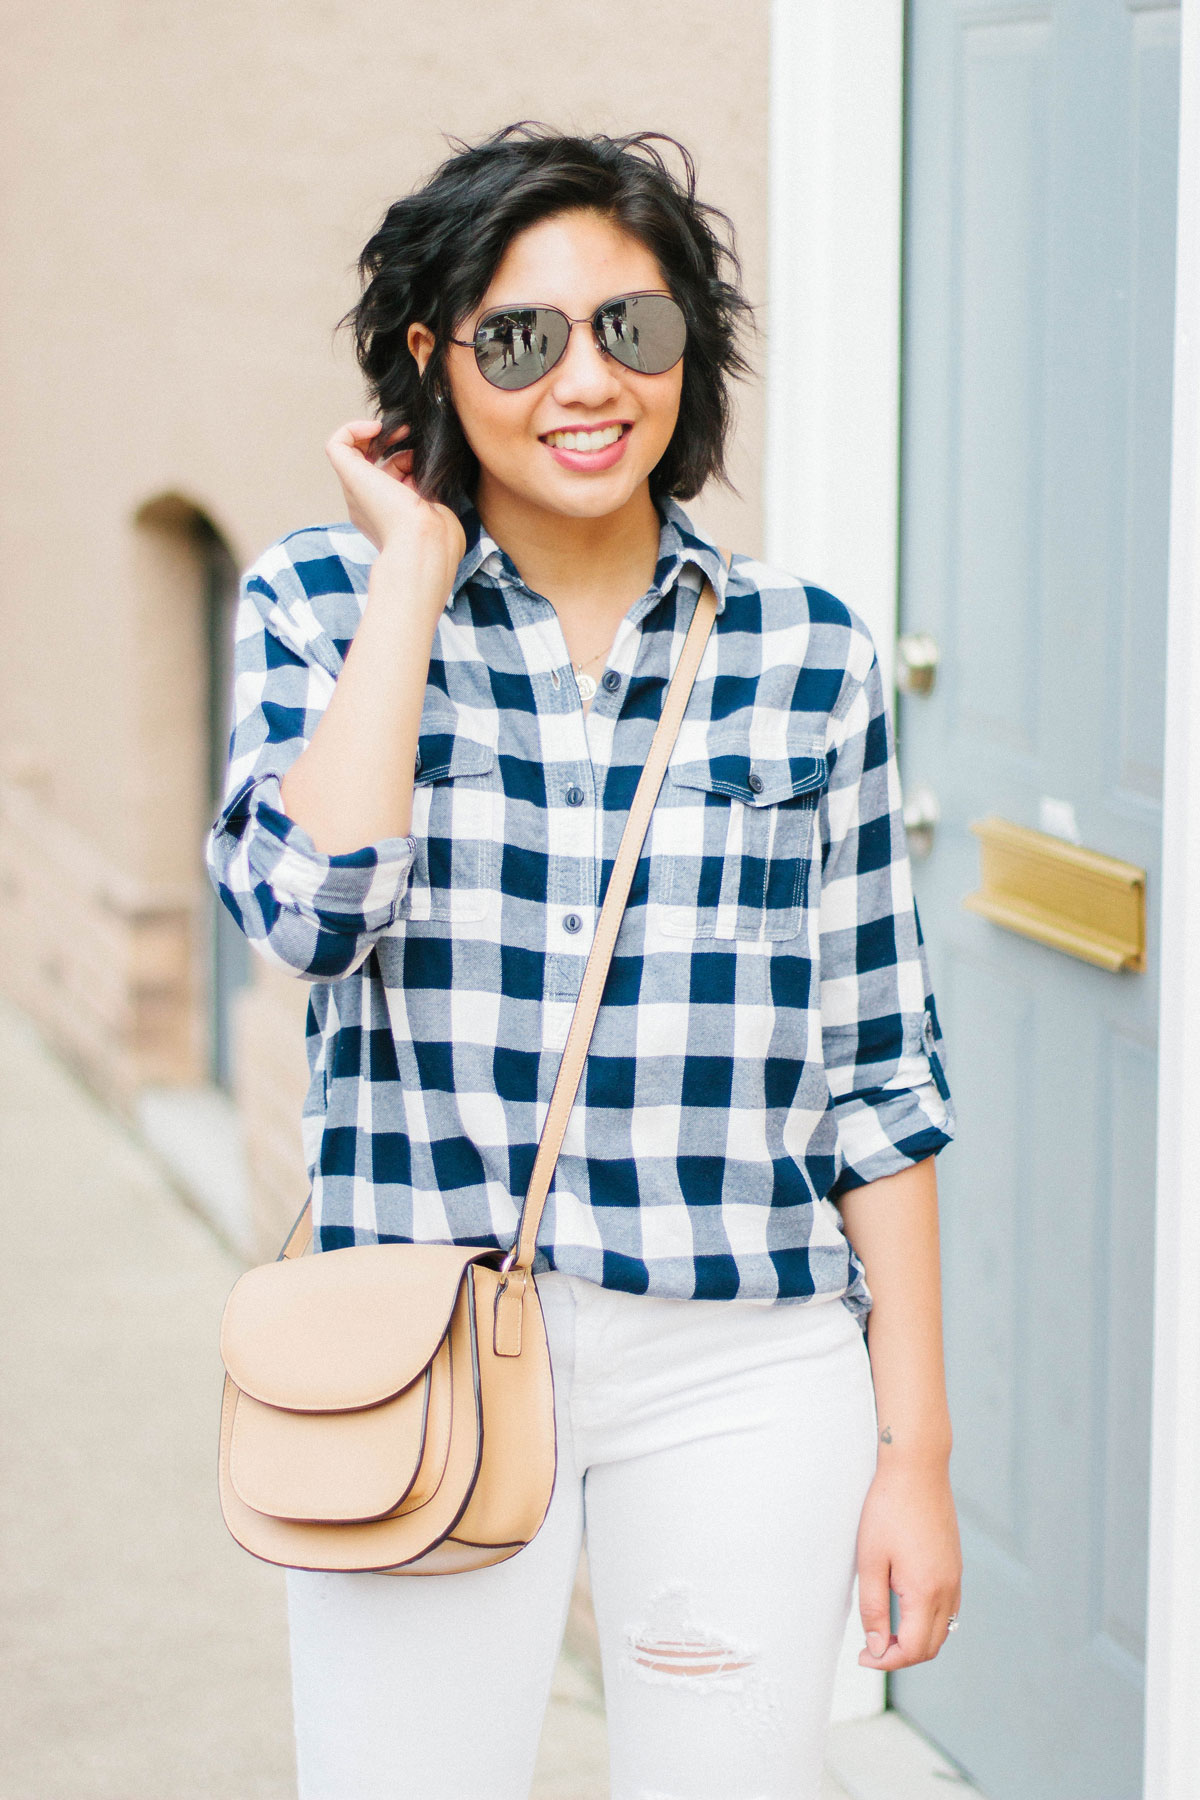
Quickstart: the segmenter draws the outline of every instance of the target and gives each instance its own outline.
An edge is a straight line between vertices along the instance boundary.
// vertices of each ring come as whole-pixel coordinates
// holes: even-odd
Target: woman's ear
[[[435,340],[433,332],[425,324],[412,324],[407,330],[407,346],[417,364],[419,375],[423,376],[426,366],[434,348]]]

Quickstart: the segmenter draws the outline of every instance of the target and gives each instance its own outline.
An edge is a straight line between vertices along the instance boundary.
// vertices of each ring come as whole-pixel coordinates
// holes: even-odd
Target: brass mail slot
[[[982,888],[964,898],[964,906],[998,925],[1110,971],[1145,969],[1145,871],[1131,864],[994,816],[972,823],[970,828],[981,842]]]

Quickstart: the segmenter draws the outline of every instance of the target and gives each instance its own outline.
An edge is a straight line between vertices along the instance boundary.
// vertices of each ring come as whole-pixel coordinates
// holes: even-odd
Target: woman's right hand
[[[325,449],[342,485],[351,522],[380,550],[370,573],[367,604],[332,693],[306,748],[287,770],[281,785],[284,810],[309,833],[318,851],[334,856],[410,832],[415,764],[432,645],[466,545],[463,527],[451,508],[422,499],[411,481],[411,453],[399,448],[381,464],[368,454],[381,426],[375,421],[359,421],[345,423],[329,440]]]
[[[417,491],[411,479],[412,452],[402,448],[402,433],[393,438],[396,447],[385,461],[374,462],[369,454],[381,428],[379,421],[357,420],[344,424],[329,438],[325,450],[343,488],[350,520],[390,562],[403,562],[441,586],[443,600],[448,594],[465,549],[465,532],[456,514],[446,506],[426,500]]]

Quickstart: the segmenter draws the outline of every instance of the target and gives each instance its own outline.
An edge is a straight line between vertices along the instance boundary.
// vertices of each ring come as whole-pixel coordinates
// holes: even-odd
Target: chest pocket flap
[[[417,842],[417,853],[404,916],[410,921],[430,920],[479,921],[487,916],[495,888],[502,805],[495,749],[463,729],[467,721],[450,706],[432,711],[427,707],[422,723],[415,766],[412,833]]]
[[[420,733],[414,780],[417,785],[464,776],[486,774],[494,767],[495,753],[489,746],[448,729],[434,728]]]
[[[666,902],[661,927],[669,935],[776,941],[794,937],[800,931],[808,892],[814,814],[829,775],[823,744],[809,735],[757,732],[751,725],[713,726],[687,743],[685,754],[671,764],[668,803],[655,837],[663,857],[656,893]]]
[[[676,786],[723,794],[753,807],[771,806],[824,788],[827,778],[826,756],[810,741],[785,748],[783,753],[755,753],[744,735],[724,743],[715,734],[708,739],[705,757],[671,766],[671,777]]]

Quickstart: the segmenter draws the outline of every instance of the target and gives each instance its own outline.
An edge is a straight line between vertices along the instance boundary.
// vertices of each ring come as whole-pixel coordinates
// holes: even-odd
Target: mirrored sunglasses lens
[[[513,390],[524,388],[541,378],[561,358],[567,342],[568,326],[562,315],[545,308],[519,308],[488,314],[480,323],[474,338],[475,357],[480,371],[489,382],[502,389]]]
[[[599,322],[602,342],[609,354],[631,370],[653,374],[663,373],[674,366],[683,354],[686,341],[686,325],[682,311],[672,298],[660,295],[642,295],[615,300],[601,310]]]

